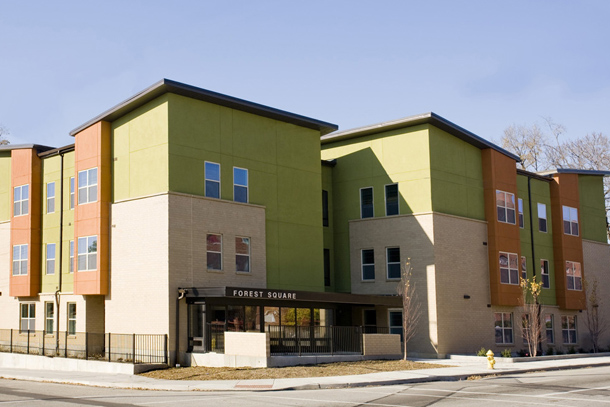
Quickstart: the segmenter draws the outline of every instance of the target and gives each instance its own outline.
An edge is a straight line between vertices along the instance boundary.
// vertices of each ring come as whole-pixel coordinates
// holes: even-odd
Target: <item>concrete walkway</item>
[[[198,391],[275,390],[320,389],[405,384],[435,381],[448,381],[463,380],[471,376],[496,374],[503,375],[545,370],[557,370],[610,365],[610,356],[584,357],[574,359],[566,359],[513,363],[503,362],[501,358],[497,359],[496,370],[487,370],[485,358],[465,357],[454,359],[418,359],[417,361],[439,364],[452,365],[454,367],[436,368],[419,370],[373,373],[360,375],[344,376],[255,380],[174,381],[154,379],[136,375],[92,373],[88,372],[68,372],[44,370],[17,369],[0,367],[0,378],[32,381],[87,385],[91,386],[132,389],[188,391],[198,390]]]

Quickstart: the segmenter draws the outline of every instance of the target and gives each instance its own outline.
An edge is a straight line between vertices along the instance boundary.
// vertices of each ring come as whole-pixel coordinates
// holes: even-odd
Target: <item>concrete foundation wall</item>
[[[224,332],[225,348],[225,355],[263,357],[270,357],[270,342],[268,333],[240,332]]]
[[[61,358],[53,358],[41,356],[27,355],[4,353],[0,353],[0,367],[7,367],[21,369],[68,371],[92,372],[97,373],[131,374],[136,374],[151,370],[165,367],[165,365],[143,365],[124,363],[110,363],[106,361],[97,361],[77,359]]]

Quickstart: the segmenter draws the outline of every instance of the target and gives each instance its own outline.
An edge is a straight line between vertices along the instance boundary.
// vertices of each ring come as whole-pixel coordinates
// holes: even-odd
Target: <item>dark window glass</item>
[[[386,216],[397,215],[399,212],[398,188],[398,187],[398,184],[385,185],[386,201]]]
[[[329,225],[329,217],[328,196],[328,191],[324,190],[322,192],[322,196],[323,216],[323,226],[328,227]]]
[[[324,285],[327,287],[331,285],[330,264],[330,250],[328,249],[322,249],[325,251],[323,252],[324,258]]]
[[[375,280],[374,255],[374,249],[368,249],[366,250],[362,250],[362,280]]]
[[[361,189],[361,218],[369,218],[374,216],[373,201],[373,188],[369,187],[370,188],[365,188]]]

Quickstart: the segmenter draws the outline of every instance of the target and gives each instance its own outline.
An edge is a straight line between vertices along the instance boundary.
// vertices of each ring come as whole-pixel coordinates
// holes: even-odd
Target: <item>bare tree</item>
[[[533,171],[542,171],[546,165],[545,160],[546,156],[545,154],[547,142],[547,138],[540,128],[535,124],[529,127],[513,124],[504,130],[504,135],[501,140],[502,147],[514,153],[519,156],[521,160],[520,165],[523,169]]]
[[[401,268],[401,280],[397,287],[397,292],[402,298],[402,314],[403,344],[403,359],[407,360],[407,343],[412,338],[416,331],[418,322],[421,315],[421,305],[418,299],[412,273],[411,259],[409,257],[406,262]]]
[[[599,338],[606,330],[608,326],[602,311],[601,302],[602,302],[597,290],[598,286],[598,282],[596,278],[586,279],[584,283],[588,305],[587,310],[587,317],[585,321],[592,343],[594,353],[598,353],[600,348],[599,345]]]
[[[522,321],[522,326],[523,336],[528,346],[529,354],[532,357],[537,356],[538,350],[542,342],[542,323],[541,319],[542,313],[542,306],[539,301],[539,297],[542,289],[542,283],[536,281],[534,277],[531,280],[520,278],[520,285],[522,289],[522,295],[524,314]]]
[[[0,145],[6,145],[10,143],[6,137],[10,134],[10,133],[7,128],[0,124]]]

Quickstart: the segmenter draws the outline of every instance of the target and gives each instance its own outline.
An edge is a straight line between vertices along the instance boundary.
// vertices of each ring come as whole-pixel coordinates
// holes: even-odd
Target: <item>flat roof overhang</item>
[[[398,295],[370,295],[343,293],[327,292],[319,292],[288,290],[281,290],[261,288],[241,287],[198,287],[180,288],[187,290],[186,298],[227,298],[278,301],[290,301],[313,302],[345,304],[362,305],[374,305],[401,306],[402,302]]]

